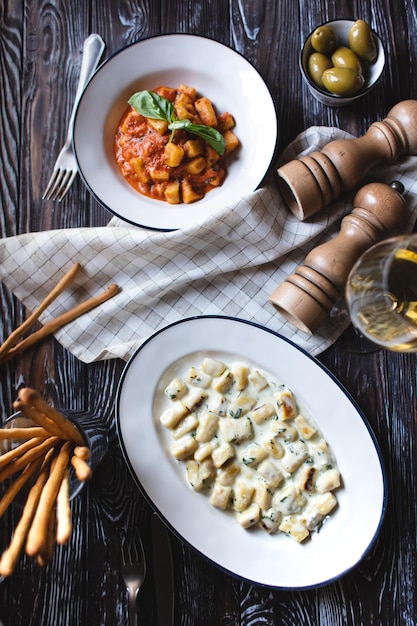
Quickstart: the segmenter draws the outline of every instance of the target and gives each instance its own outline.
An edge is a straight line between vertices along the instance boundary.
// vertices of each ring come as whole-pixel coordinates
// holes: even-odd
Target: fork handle
[[[73,128],[76,111],[80,100],[86,85],[95,71],[97,67],[105,47],[103,39],[97,34],[92,34],[84,40],[82,60],[78,85],[72,110],[69,123],[66,142],[69,146],[72,142]]]
[[[139,589],[138,589],[135,594],[129,594],[129,625],[132,626],[137,626],[138,624],[137,605],[137,601]]]

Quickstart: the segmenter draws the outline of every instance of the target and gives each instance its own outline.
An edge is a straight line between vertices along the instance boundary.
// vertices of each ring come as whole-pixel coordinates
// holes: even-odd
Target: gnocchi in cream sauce
[[[225,511],[232,511],[242,528],[261,527],[270,534],[285,533],[300,543],[307,539],[337,507],[336,491],[341,487],[341,477],[336,461],[326,440],[312,419],[301,411],[295,396],[287,386],[270,374],[246,362],[233,360],[229,363],[222,359],[205,356],[180,376],[174,375],[164,389],[165,407],[159,416],[160,422],[171,434],[170,454],[178,461],[184,463],[187,482],[197,492],[206,495],[211,505]]]

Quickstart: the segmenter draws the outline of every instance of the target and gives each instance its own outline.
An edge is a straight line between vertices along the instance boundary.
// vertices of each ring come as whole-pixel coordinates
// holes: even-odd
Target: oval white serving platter
[[[73,139],[79,171],[88,188],[98,201],[115,215],[132,224],[158,230],[171,230],[186,227],[204,219],[256,189],[266,174],[273,158],[277,139],[277,117],[271,94],[259,73],[242,55],[225,45],[205,37],[185,34],[173,34],[152,37],[130,45],[116,53],[101,65],[88,83],[77,109]],[[220,187],[211,191],[200,201],[190,204],[173,205],[146,197],[135,190],[123,179],[114,158],[113,145],[116,128],[132,94],[141,90],[151,90],[162,85],[177,87],[182,83],[195,87],[199,93],[211,99],[219,113],[227,111],[234,116],[236,124],[234,131],[239,139],[241,146],[228,162],[226,179]]]
[[[279,588],[303,588],[316,587],[332,581],[350,570],[363,558],[375,540],[383,518],[386,504],[385,475],[378,447],[369,425],[352,398],[332,374],[316,360],[288,340],[264,328],[239,319],[217,316],[203,316],[183,320],[166,327],[144,342],[124,368],[117,392],[116,409],[118,433],[122,449],[131,472],[145,496],[175,533],[205,557],[226,571],[253,583]],[[268,535],[263,529],[243,530],[232,515],[212,507],[206,497],[193,491],[186,481],[184,465],[173,459],[169,451],[171,435],[159,422],[162,388],[173,373],[173,363],[185,371],[190,365],[188,355],[196,365],[195,353],[221,358],[245,359],[276,376],[291,388],[297,400],[314,420],[333,451],[343,479],[343,487],[336,492],[339,505],[318,533],[313,533],[312,539],[301,545],[284,534]]]

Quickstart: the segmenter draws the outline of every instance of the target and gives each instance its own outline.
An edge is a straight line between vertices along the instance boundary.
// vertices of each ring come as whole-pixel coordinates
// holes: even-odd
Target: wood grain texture
[[[276,105],[279,124],[278,153],[304,128],[314,125],[336,126],[357,135],[364,134],[375,119],[382,119],[398,100],[417,97],[417,13],[414,0],[349,0],[342,4],[328,0],[318,3],[308,0],[277,2],[273,0],[181,0],[175,3],[152,0],[105,0],[74,3],[69,0],[5,0],[0,13],[0,200],[0,236],[4,237],[33,230],[106,225],[111,217],[89,194],[79,178],[61,204],[40,199],[65,136],[80,69],[83,40],[92,32],[100,33],[106,43],[106,56],[141,38],[174,31],[209,36],[235,49],[249,60],[265,79]],[[416,575],[417,569],[416,460],[416,356],[393,354],[380,350],[358,354],[355,335],[350,330],[319,358],[353,396],[372,427],[385,464],[388,488],[387,510],[378,538],[362,562],[339,580],[318,589],[285,591],[252,585],[218,569],[176,538],[172,536],[175,576],[175,622],[176,626],[414,626],[417,622]],[[139,524],[149,557],[151,509],[131,477],[120,451],[114,417],[114,399],[124,364],[119,360],[84,365],[51,338],[0,368],[1,415],[9,415],[19,386],[34,386],[52,405],[96,412],[109,428],[109,452],[74,505],[74,532],[69,545],[58,549],[51,565],[42,570],[24,557],[13,576],[0,583],[0,622],[5,626],[76,626],[127,625],[127,600],[120,573],[119,537],[134,524]],[[312,98],[301,78],[297,62],[303,40],[320,22],[341,17],[366,19],[382,35],[388,51],[385,73],[372,94],[343,109],[329,109]],[[0,289],[1,340],[24,319],[26,311],[2,285]],[[157,625],[152,563],[140,595],[140,617],[147,626]],[[19,513],[12,507],[0,521],[0,550],[7,545]]]
[[[0,91],[0,102],[2,114],[0,153],[2,172],[0,183],[3,210],[0,213],[0,221],[2,236],[17,234],[19,163],[19,152],[21,117],[20,107],[21,93],[20,69],[22,65],[23,46],[21,29],[23,9],[22,3],[16,2],[10,7],[6,5],[3,10],[2,19],[2,27],[0,33],[0,53],[1,57],[0,72],[2,89]]]

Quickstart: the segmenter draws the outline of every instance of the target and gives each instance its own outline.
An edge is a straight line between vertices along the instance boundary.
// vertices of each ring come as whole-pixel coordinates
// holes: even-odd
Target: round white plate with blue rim
[[[170,230],[186,227],[204,219],[256,189],[265,177],[274,155],[277,141],[277,118],[274,104],[269,90],[259,73],[242,55],[225,45],[205,37],[185,34],[172,34],[152,37],[127,46],[112,56],[100,66],[87,85],[78,106],[75,121],[73,140],[79,171],[85,183],[95,198],[115,215],[132,224],[156,230]],[[203,199],[191,204],[173,205],[144,196],[132,188],[123,178],[116,163],[113,150],[116,128],[132,94],[141,90],[151,90],[163,85],[176,88],[182,83],[188,84],[212,101],[219,113],[228,111],[234,116],[236,124],[234,131],[240,142],[240,147],[227,162],[227,175],[222,185],[208,193]]]

